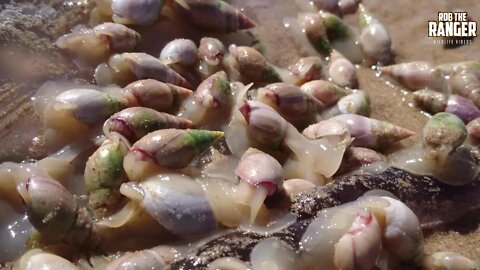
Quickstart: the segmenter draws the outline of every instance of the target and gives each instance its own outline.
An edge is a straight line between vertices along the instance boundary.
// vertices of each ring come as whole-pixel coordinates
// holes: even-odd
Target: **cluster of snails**
[[[432,175],[448,185],[467,185],[479,177],[480,103],[480,75],[478,62],[435,66],[421,62],[379,67],[380,71],[391,76],[414,93],[415,104],[434,114],[424,128],[422,144],[387,156],[387,149],[415,133],[391,123],[370,118],[370,101],[367,93],[358,89],[355,64],[387,64],[392,61],[391,40],[386,28],[357,1],[295,1],[304,11],[295,18],[285,18],[284,23],[306,55],[288,68],[277,67],[255,48],[224,43],[217,38],[203,37],[198,44],[189,39],[175,39],[166,44],[158,57],[136,51],[142,36],[126,25],[152,25],[161,18],[160,13],[180,17],[193,26],[207,31],[229,33],[255,27],[254,22],[238,9],[221,0],[98,0],[91,16],[101,23],[92,28],[78,30],[60,37],[56,46],[71,56],[78,65],[96,67],[93,76],[97,85],[42,86],[35,97],[35,108],[46,129],[44,136],[47,148],[54,153],[40,161],[0,164],[0,197],[18,213],[25,213],[36,232],[29,242],[31,249],[10,265],[14,269],[88,269],[83,260],[90,254],[108,254],[122,250],[137,250],[100,263],[99,269],[163,269],[182,255],[181,249],[167,245],[179,240],[192,242],[227,229],[286,227],[297,221],[296,217],[283,207],[267,205],[272,198],[286,194],[291,197],[334,181],[335,176],[355,173],[373,166],[387,167],[392,165],[420,175]],[[275,238],[264,239],[253,247],[248,263],[229,256],[210,263],[209,269],[312,269],[320,264],[327,269],[390,269],[406,261],[427,269],[479,269],[474,262],[458,254],[445,252],[424,256],[422,231],[417,217],[405,204],[389,195],[366,194],[356,201],[321,211],[303,233],[299,252],[292,251]],[[90,157],[81,165],[84,191],[80,198],[68,187],[80,168],[74,165],[86,152]],[[342,20],[342,15],[354,13],[358,10],[360,34]],[[56,249],[67,247],[83,251],[65,260]],[[466,172],[464,179],[455,178],[454,171]]]

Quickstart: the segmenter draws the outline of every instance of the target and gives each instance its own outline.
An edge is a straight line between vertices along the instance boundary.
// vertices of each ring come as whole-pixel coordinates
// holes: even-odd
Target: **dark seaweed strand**
[[[172,264],[168,269],[188,270],[193,269],[207,269],[208,264],[219,258],[226,257],[236,257],[243,261],[249,261],[249,255],[254,246],[262,239],[262,236],[252,233],[236,231],[219,237],[204,244],[180,260]]]
[[[251,250],[262,240],[266,238],[276,238],[287,244],[289,246],[294,250],[298,250],[300,241],[303,234],[311,222],[311,219],[306,219],[296,222],[296,223],[281,231],[268,236],[250,232],[243,232],[239,231],[221,236],[201,246],[191,253],[186,256],[182,259],[172,264],[168,269],[173,270],[207,269],[210,263],[217,259],[225,257],[234,257],[249,263]]]
[[[457,219],[473,208],[480,206],[480,183],[477,181],[471,184],[459,187],[448,186],[436,180],[432,177],[415,175],[396,168],[391,168],[378,175],[371,175],[351,176],[336,180],[330,185],[318,188],[314,191],[302,194],[296,197],[291,209],[300,219],[314,217],[319,210],[348,202],[356,199],[369,190],[378,189],[389,191],[412,209],[419,218],[421,223],[425,225],[431,224],[440,221],[449,222]]]
[[[217,238],[204,244],[171,265],[169,269],[207,269],[209,263],[223,257],[235,257],[248,263],[250,252],[258,242],[267,237],[274,237],[282,241],[294,249],[298,251],[301,238],[306,229],[319,210],[331,207],[355,200],[369,190],[382,189],[392,193],[406,204],[416,213],[423,224],[440,219],[445,220],[453,220],[461,216],[474,206],[478,206],[480,202],[480,184],[475,183],[460,187],[453,187],[442,184],[431,177],[417,176],[396,168],[391,168],[380,174],[372,175],[349,176],[341,178],[323,187],[319,187],[313,191],[299,195],[294,200],[290,210],[298,216],[298,221],[282,231],[267,236],[254,233],[237,231]]]

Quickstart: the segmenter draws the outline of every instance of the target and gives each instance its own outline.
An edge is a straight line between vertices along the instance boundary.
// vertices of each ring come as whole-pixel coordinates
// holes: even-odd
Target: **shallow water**
[[[18,1],[17,4],[0,4],[0,62],[7,63],[0,66],[0,162],[7,160],[20,161],[26,158],[38,158],[46,154],[42,150],[42,140],[36,137],[41,134],[42,129],[30,103],[30,98],[38,87],[45,81],[50,80],[80,78],[83,82],[91,80],[91,71],[81,71],[54,48],[53,43],[58,36],[66,32],[77,24],[86,22],[86,15],[91,6],[88,0]],[[436,64],[476,59],[480,59],[480,41],[476,40],[472,44],[447,51],[427,37],[427,22],[436,18],[438,11],[465,9],[472,18],[480,19],[480,7],[477,0],[406,0],[398,1],[364,0],[366,7],[385,24],[391,35],[397,62],[420,60],[432,61]],[[266,57],[279,66],[286,67],[295,62],[301,54],[293,41],[292,36],[283,28],[282,18],[296,16],[298,10],[293,1],[279,0],[231,0],[233,4],[244,9],[246,13],[256,21],[258,25],[253,31],[260,39],[265,48]],[[360,89],[368,91],[372,104],[372,117],[389,121],[417,132],[421,131],[427,117],[416,109],[407,105],[411,97],[395,84],[378,77],[372,69],[360,67],[358,71]],[[453,231],[434,234],[427,243],[427,252],[447,249],[456,250],[476,260],[480,260],[480,235],[477,221],[469,221],[474,229],[466,237]],[[148,39],[155,37],[156,42],[142,45],[142,49],[156,56],[167,41],[177,37],[189,37],[197,40],[203,34],[189,29],[173,30],[168,22],[161,22],[147,30],[138,29]],[[356,25],[357,15],[350,15],[346,18],[352,25]],[[414,137],[402,144],[411,145],[418,137]],[[239,41],[237,35],[222,38]],[[250,42],[252,38],[246,38],[241,42]]]

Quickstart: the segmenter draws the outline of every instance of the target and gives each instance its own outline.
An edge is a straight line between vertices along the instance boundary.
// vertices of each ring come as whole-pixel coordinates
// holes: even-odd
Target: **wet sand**
[[[44,153],[32,150],[32,139],[41,133],[41,127],[28,99],[44,80],[64,78],[68,79],[84,76],[75,67],[56,50],[52,44],[56,37],[83,20],[87,8],[83,6],[66,6],[59,1],[52,1],[64,11],[52,19],[46,18],[39,20],[20,13],[13,18],[14,24],[5,24],[6,10],[0,11],[0,62],[5,63],[13,63],[0,69],[0,161],[9,160],[19,161],[26,158],[40,158]],[[364,0],[365,6],[379,19],[385,24],[391,35],[397,63],[418,60],[431,61],[435,64],[480,59],[480,40],[475,40],[472,44],[447,51],[427,37],[427,22],[437,17],[437,12],[456,9],[465,9],[477,22],[480,17],[480,7],[477,0],[440,1],[416,0],[388,1],[376,0]],[[233,4],[245,8],[245,12],[257,21],[258,26],[254,31],[265,45],[267,58],[279,66],[286,67],[294,62],[301,55],[290,35],[283,27],[282,18],[296,16],[298,10],[292,1],[280,0],[231,0]],[[408,106],[409,95],[404,93],[400,87],[376,76],[375,72],[368,68],[359,68],[358,72],[360,88],[368,92],[372,103],[372,117],[388,121],[420,133],[427,117],[416,109]],[[473,215],[460,221],[444,231],[428,234],[426,245],[427,253],[443,250],[457,251],[480,262],[480,232],[478,215]],[[155,46],[145,46],[150,53],[157,54],[158,48],[164,41],[182,34],[182,32],[171,31]],[[346,18],[351,24],[356,25],[357,15],[350,15]],[[410,145],[418,138],[414,138],[402,144]],[[47,1],[36,1],[43,4]]]
[[[4,4],[8,1],[0,1],[0,60],[1,64],[0,69],[0,162],[8,160],[20,161],[26,157],[37,158],[45,154],[34,151],[32,141],[41,131],[39,120],[35,115],[30,99],[34,92],[46,80],[72,79],[82,77],[78,70],[71,61],[62,56],[55,48],[54,43],[57,37],[66,32],[76,25],[85,21],[85,16],[89,11],[89,5],[68,4],[76,2],[58,0],[40,1],[18,1],[22,4]]]

